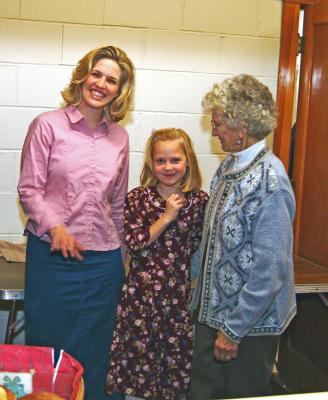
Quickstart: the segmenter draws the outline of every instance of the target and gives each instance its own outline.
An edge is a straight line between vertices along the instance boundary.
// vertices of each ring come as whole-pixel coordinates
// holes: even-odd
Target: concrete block
[[[0,149],[0,193],[11,193],[16,191],[14,186],[15,182],[15,177],[16,157],[15,152],[1,151]]]
[[[212,35],[196,33],[170,32],[164,31],[147,31],[145,35],[145,49],[143,67],[148,69],[169,70],[181,71],[202,72],[218,73],[219,69],[220,43],[220,38],[216,35]]]
[[[132,112],[128,112],[125,117],[119,124],[123,126],[127,131],[129,135],[129,140],[130,152],[138,151],[138,142],[139,134],[140,126],[139,128],[140,123],[140,119],[138,113]]]
[[[3,18],[17,18],[19,17],[20,5],[20,0],[0,0],[0,17]]]
[[[168,0],[164,1],[160,0],[140,0],[136,1],[126,0],[122,0],[118,2],[114,0],[105,0],[105,13],[104,20],[105,24],[136,27],[143,27],[163,29],[178,29],[181,27],[183,15],[183,0]]]
[[[140,144],[139,151],[145,151],[146,142],[148,139],[152,131],[156,129],[167,128],[173,127],[183,129],[190,137],[193,142],[194,148],[196,154],[210,154],[218,152],[218,141],[211,137],[210,122],[210,118],[202,115],[203,114],[191,114],[169,113],[142,113],[140,128]]]
[[[125,51],[136,67],[141,66],[143,31],[140,30],[120,28],[106,27],[70,26],[64,26],[63,43],[63,52],[62,61],[64,64],[75,65],[81,57],[82,57],[88,52],[98,47],[110,45],[116,46],[121,48]]]
[[[140,176],[142,169],[144,161],[144,153],[135,152],[131,152],[133,153],[130,153],[130,160],[129,179],[128,190],[131,190],[136,187],[140,186]]]
[[[258,34],[261,36],[277,38],[280,38],[281,22],[282,10],[283,2],[280,0],[259,0],[258,19],[257,23],[258,27]]]
[[[0,194],[0,217],[1,221],[0,230],[0,234],[3,235],[13,234],[17,235],[23,232],[26,221],[26,217],[23,212],[21,208],[17,194]]]
[[[256,35],[257,0],[202,0],[201,2],[198,0],[185,0],[184,19],[184,29],[206,32],[221,33],[247,35]]]
[[[60,25],[36,22],[18,21],[0,21],[1,43],[1,60],[6,62],[29,63],[36,63],[51,64],[60,62],[61,42],[62,29]]]
[[[18,82],[17,104],[20,106],[39,107],[57,107],[61,105],[63,101],[60,92],[63,88],[67,86],[70,80],[72,71],[71,67],[58,66],[28,65],[19,65]]]
[[[278,78],[274,78],[258,77],[258,78],[263,84],[267,85],[273,95],[274,99],[276,99],[277,89],[277,82]]]
[[[91,24],[97,24],[101,25],[103,22],[103,15],[104,9],[103,0],[68,0],[21,0],[21,18],[35,20],[52,21],[56,21]]]
[[[152,71],[138,70],[137,73],[135,99],[134,107],[136,111],[142,111],[146,110],[152,112],[156,111],[182,113],[202,113],[201,101],[206,93],[211,89],[214,82],[222,80],[225,76],[217,74],[206,74],[184,73],[157,71]]]
[[[29,125],[34,118],[41,113],[47,110],[46,108],[36,108],[14,107],[0,107],[0,118],[1,122],[0,127],[0,149],[13,150],[17,150],[22,148],[27,131]]]
[[[6,83],[2,85],[0,93],[0,106],[3,105],[7,106],[9,105],[13,105],[16,103],[17,83],[17,72],[18,70],[16,66],[4,65],[0,65],[0,73],[2,82]]]
[[[199,154],[198,159],[203,180],[203,185],[202,189],[208,193],[209,193],[210,188],[210,184],[212,180],[214,174],[219,166],[221,161],[226,157],[221,155],[220,156],[216,155],[209,156],[207,155],[200,155]]]
[[[15,159],[14,176],[14,192],[17,193],[17,188],[20,177],[20,173],[21,155],[21,151],[16,151],[15,154]]]
[[[247,73],[255,75],[270,77],[276,77],[278,72],[279,48],[279,41],[275,39],[252,38],[227,36],[223,39],[220,72],[232,74]]]

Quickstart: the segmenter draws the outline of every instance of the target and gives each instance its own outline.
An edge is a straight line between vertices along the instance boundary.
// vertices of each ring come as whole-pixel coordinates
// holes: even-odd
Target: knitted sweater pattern
[[[229,172],[233,163],[233,156],[228,156],[221,164],[212,180],[210,197],[205,216],[201,248],[202,269],[192,303],[195,309],[199,303],[199,321],[215,328],[221,328],[233,340],[239,343],[245,335],[269,335],[282,333],[296,312],[292,255],[292,222],[295,211],[294,197],[289,181],[281,163],[267,147],[260,152],[247,167],[239,171]]]

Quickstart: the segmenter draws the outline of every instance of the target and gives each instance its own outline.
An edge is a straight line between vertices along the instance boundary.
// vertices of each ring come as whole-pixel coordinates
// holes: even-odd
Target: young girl
[[[201,178],[197,161],[190,138],[182,129],[162,129],[154,132],[148,140],[144,165],[141,176],[141,186],[128,193],[125,205],[125,242],[131,256],[130,271],[124,286],[118,310],[117,323],[111,350],[111,360],[107,380],[107,393],[118,392],[147,399],[165,399],[172,400],[189,398],[189,388],[192,352],[192,328],[191,315],[188,309],[190,293],[190,258],[200,242],[204,210],[208,197],[206,193],[200,190]]]

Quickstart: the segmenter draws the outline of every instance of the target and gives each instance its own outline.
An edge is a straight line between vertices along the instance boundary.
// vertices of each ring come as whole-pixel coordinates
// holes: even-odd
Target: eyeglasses
[[[222,125],[222,123],[216,123],[215,121],[211,120],[211,125],[213,130],[218,130]]]

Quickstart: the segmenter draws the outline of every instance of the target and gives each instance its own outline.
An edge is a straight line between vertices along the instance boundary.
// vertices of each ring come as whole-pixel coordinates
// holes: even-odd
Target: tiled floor
[[[143,400],[143,399],[131,396],[127,396],[126,395],[125,400]]]
[[[282,383],[275,377],[273,378],[271,382],[272,395],[279,395],[288,394],[284,388]],[[127,396],[126,395],[125,400],[143,400],[143,399],[131,396]]]

